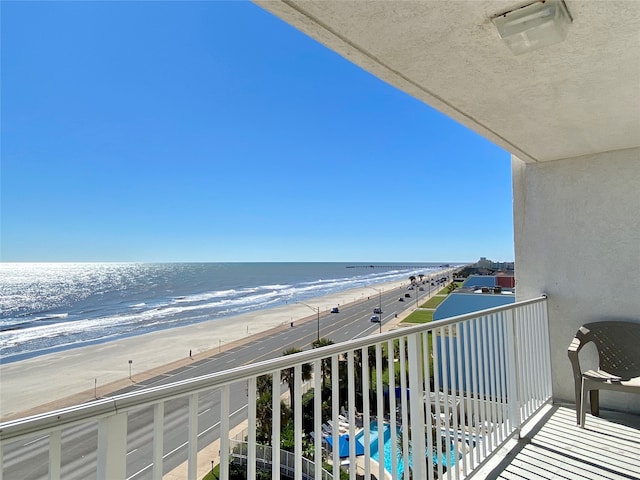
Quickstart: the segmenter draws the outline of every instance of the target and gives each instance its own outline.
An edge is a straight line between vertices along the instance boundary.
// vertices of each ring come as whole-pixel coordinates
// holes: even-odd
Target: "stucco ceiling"
[[[352,1],[306,0],[258,1],[256,3],[378,77],[450,116],[528,162],[548,161],[636,147],[640,146],[640,0],[565,0],[573,19],[566,41],[515,57],[502,42],[491,20],[492,16],[531,2],[493,0]]]

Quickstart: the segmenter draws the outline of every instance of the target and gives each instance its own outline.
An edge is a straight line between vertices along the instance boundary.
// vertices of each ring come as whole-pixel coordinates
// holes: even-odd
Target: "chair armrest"
[[[584,332],[582,332],[582,326],[576,335],[572,340],[568,348],[568,356],[571,363],[574,375],[574,378],[581,378],[581,370],[579,360],[579,353],[582,348],[591,340],[584,341],[585,337]]]

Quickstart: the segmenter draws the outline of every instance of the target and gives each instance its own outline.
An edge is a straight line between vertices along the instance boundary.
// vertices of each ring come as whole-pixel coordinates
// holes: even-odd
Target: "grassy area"
[[[216,465],[213,471],[213,474],[211,471],[206,474],[202,479],[203,480],[219,480],[220,476],[220,465],[218,465],[220,464]]]
[[[417,324],[424,323],[430,323],[433,319],[433,311],[429,310],[416,310],[403,320],[402,319],[402,323],[413,323]]]
[[[417,310],[404,319],[401,323],[416,323],[414,324],[427,323],[433,321],[433,311]],[[421,305],[421,308],[429,308],[434,309],[445,300],[449,293],[449,287],[447,286],[439,291],[437,294]],[[462,284],[462,282],[456,282],[456,288],[459,288]]]
[[[421,305],[421,308],[435,308],[447,297],[445,296],[433,296],[435,297],[431,297],[428,301]]]

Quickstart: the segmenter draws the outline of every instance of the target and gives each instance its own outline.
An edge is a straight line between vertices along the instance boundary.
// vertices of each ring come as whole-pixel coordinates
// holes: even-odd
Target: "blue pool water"
[[[390,424],[383,424],[384,456],[384,467],[386,471],[390,473],[393,471],[392,458],[392,442],[390,428]],[[379,463],[378,438],[378,423],[373,421],[370,427],[370,434],[371,458]],[[437,459],[433,458],[434,461],[446,466],[455,464],[456,454],[455,449],[452,447],[447,455],[438,454]],[[398,455],[397,460],[397,471],[393,478],[401,478],[404,471],[404,463],[398,449],[396,449]],[[355,439],[363,444],[364,441],[364,433],[362,431]],[[412,465],[412,459],[410,455],[409,460],[409,465]],[[400,432],[399,427],[397,432]]]

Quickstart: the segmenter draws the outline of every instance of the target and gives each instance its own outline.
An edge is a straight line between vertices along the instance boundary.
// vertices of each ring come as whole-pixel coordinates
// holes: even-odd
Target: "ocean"
[[[6,363],[54,352],[240,314],[330,294],[353,288],[405,279],[411,274],[426,273],[435,270],[442,263],[421,263],[413,265],[338,263],[99,263],[0,263],[0,362]]]

